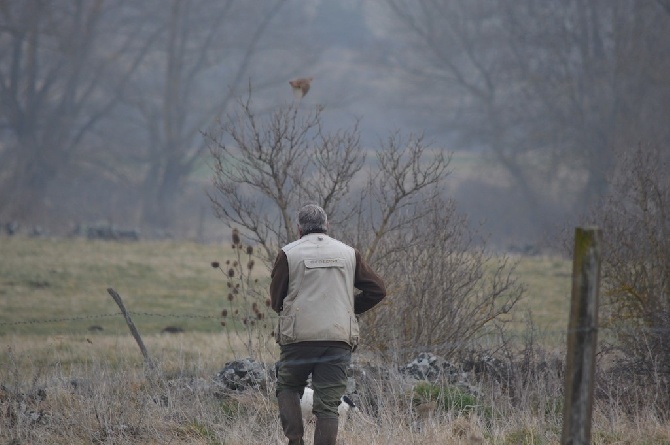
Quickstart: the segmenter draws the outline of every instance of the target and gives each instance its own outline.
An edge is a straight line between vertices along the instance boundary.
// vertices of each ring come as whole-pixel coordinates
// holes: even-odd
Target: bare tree
[[[51,183],[77,156],[77,151],[90,133],[119,101],[118,91],[122,90],[144,56],[155,35],[148,35],[143,42],[135,42],[136,33],[141,24],[124,18],[133,11],[125,2],[105,3],[101,1],[70,0],[62,2],[29,0],[24,2],[3,2],[0,11],[0,94],[0,123],[6,136],[0,152],[0,211],[4,216],[19,219],[43,216],[47,206],[44,197]]]
[[[540,215],[537,192],[522,163],[523,155],[516,147],[515,110],[508,101],[518,87],[518,80],[510,76],[509,49],[505,47],[505,30],[500,20],[498,7],[488,2],[455,1],[451,2],[419,2],[419,8],[416,3],[400,0],[388,0],[396,28],[408,39],[411,53],[408,57],[396,60],[399,67],[410,76],[410,81],[406,83],[410,88],[431,85],[430,92],[441,90],[442,94],[426,96],[412,89],[414,97],[424,97],[423,105],[428,112],[444,117],[452,130],[459,136],[461,144],[468,146],[483,146],[490,149],[496,160],[508,171],[526,200],[533,215]],[[443,96],[448,96],[450,100],[444,101]],[[438,100],[441,105],[435,105],[434,100]]]
[[[657,2],[596,1],[586,2],[576,0],[542,5],[532,1],[506,1],[496,2],[455,0],[449,2],[386,0],[382,3],[389,7],[394,36],[400,36],[407,50],[393,62],[409,76],[408,87],[425,111],[423,118],[439,117],[449,132],[458,135],[462,147],[488,148],[494,158],[509,174],[528,205],[530,218],[539,226],[547,223],[542,216],[549,204],[555,202],[570,210],[582,211],[604,193],[617,149],[639,140],[667,142],[670,135],[667,130],[668,112],[668,70],[667,56],[670,21]]]
[[[321,128],[321,107],[302,114],[298,103],[291,103],[278,108],[265,118],[260,117],[254,112],[250,96],[246,101],[239,101],[238,111],[223,120],[220,134],[207,134],[213,161],[215,194],[211,199],[218,216],[230,225],[241,227],[254,243],[258,243],[264,250],[268,260],[273,260],[279,246],[297,238],[296,213],[298,208],[307,201],[318,201],[331,216],[331,222],[348,213],[338,207],[349,190],[350,183],[363,166],[364,158],[360,145],[358,128],[329,134]]]
[[[411,227],[428,213],[429,204],[443,192],[441,186],[448,172],[448,158],[439,150],[429,150],[421,137],[403,138],[398,134],[393,135],[375,151],[376,162],[365,162],[366,156],[360,145],[358,122],[350,129],[327,133],[322,129],[321,106],[303,113],[298,103],[291,103],[275,109],[268,118],[261,118],[254,112],[250,97],[239,103],[238,111],[223,120],[220,134],[207,133],[214,162],[216,195],[211,197],[218,214],[226,223],[243,227],[256,243],[262,244],[272,259],[278,246],[297,237],[295,215],[299,207],[307,201],[317,201],[328,212],[334,230],[341,231],[340,236],[356,246],[365,246],[363,251],[368,259],[382,251],[383,238]]]
[[[206,147],[199,132],[216,122],[238,91],[253,76],[258,90],[285,83],[298,68],[311,62],[309,44],[294,52],[295,36],[290,35],[291,26],[305,18],[302,12],[288,11],[282,14],[284,2],[244,2],[204,0],[189,2],[174,0],[167,5],[164,1],[116,2],[69,0],[62,2],[30,0],[26,2],[5,2],[0,10],[0,60],[4,61],[0,70],[2,143],[0,147],[0,216],[9,218],[43,220],[46,206],[53,206],[56,186],[74,184],[79,176],[137,191],[126,203],[141,207],[137,221],[165,228],[173,223],[173,206],[186,187],[187,179],[202,163]],[[106,197],[108,210],[97,209],[109,216],[116,201],[111,190]],[[124,211],[115,218],[128,216]]]
[[[513,267],[503,258],[499,264],[480,247],[475,249],[465,218],[457,215],[454,204],[443,199],[449,159],[441,150],[431,149],[420,136],[403,137],[398,133],[392,135],[374,151],[374,159],[366,161],[359,143],[357,123],[350,129],[328,134],[322,130],[322,108],[304,111],[295,103],[277,108],[265,119],[257,117],[249,99],[238,106],[239,111],[223,120],[220,134],[207,134],[214,164],[216,192],[211,199],[219,217],[263,248],[266,262],[273,260],[280,246],[297,238],[295,216],[300,206],[309,200],[322,204],[331,218],[331,230],[334,235],[359,249],[384,276],[390,294],[382,309],[364,317],[365,338],[379,350],[396,345],[409,355],[420,346],[433,348],[446,354],[461,350],[481,333],[487,323],[510,311],[523,292],[512,277]]]
[[[152,17],[148,22],[154,24],[161,36],[160,44],[155,45],[125,98],[125,102],[139,117],[146,132],[146,147],[140,151],[140,161],[147,167],[141,187],[143,195],[142,218],[145,223],[164,228],[171,224],[174,203],[189,176],[199,164],[206,148],[200,132],[213,124],[225,111],[231,99],[252,74],[254,64],[258,65],[269,49],[280,50],[279,42],[271,45],[267,43],[280,27],[277,21],[284,2],[245,2],[201,0],[193,2],[173,0],[167,8],[164,2],[151,3],[147,12]],[[259,88],[285,82],[289,75],[274,71],[274,79],[264,78],[258,82]]]

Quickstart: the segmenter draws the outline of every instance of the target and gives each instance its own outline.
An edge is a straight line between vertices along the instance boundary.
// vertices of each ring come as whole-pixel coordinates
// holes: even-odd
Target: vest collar
[[[320,230],[315,230],[304,233],[303,233],[301,237],[302,238],[308,235],[319,234],[323,235],[327,235],[327,232]]]

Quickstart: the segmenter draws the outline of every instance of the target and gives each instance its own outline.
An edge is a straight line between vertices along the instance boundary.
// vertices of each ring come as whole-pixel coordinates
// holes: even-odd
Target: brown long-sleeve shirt
[[[386,294],[386,289],[383,281],[379,275],[373,271],[363,259],[357,249],[355,255],[356,263],[354,281],[354,287],[361,291],[354,299],[354,313],[357,315],[365,312],[373,307],[385,298]],[[271,305],[273,310],[278,313],[282,310],[283,301],[287,294],[289,285],[289,269],[287,257],[284,251],[281,249],[275,261],[271,275],[270,293],[271,297]]]

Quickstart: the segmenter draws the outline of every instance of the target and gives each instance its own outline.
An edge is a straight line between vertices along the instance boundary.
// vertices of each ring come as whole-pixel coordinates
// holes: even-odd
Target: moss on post
[[[592,228],[576,228],[575,236],[572,282],[571,311],[568,328],[566,365],[564,395],[565,399],[561,445],[585,445],[590,443],[590,436],[592,412],[598,321],[598,306],[600,279],[601,249],[601,229]]]

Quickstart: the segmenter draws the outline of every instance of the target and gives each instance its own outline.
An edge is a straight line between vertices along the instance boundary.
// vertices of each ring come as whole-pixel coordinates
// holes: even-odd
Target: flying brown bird
[[[289,81],[292,88],[294,97],[297,99],[301,99],[308,93],[313,77],[308,77],[306,78],[301,78]]]

